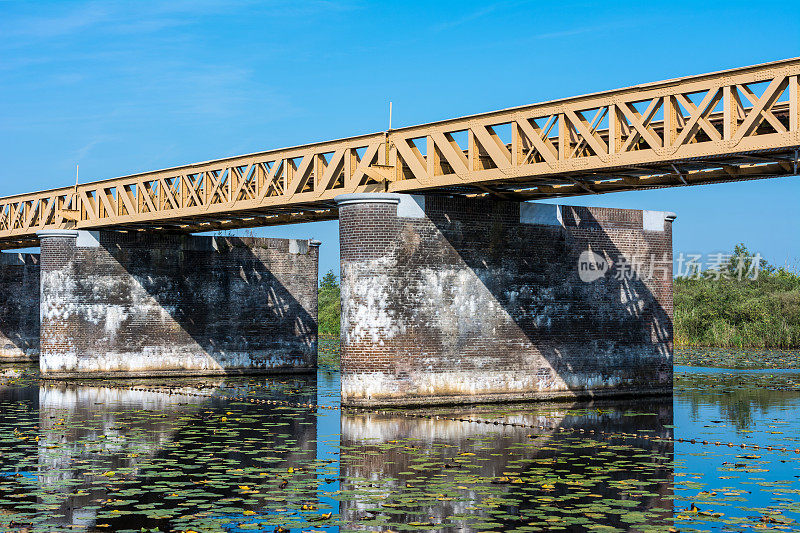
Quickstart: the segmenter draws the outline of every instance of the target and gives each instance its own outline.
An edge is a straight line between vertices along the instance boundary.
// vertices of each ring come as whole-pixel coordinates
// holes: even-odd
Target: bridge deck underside
[[[797,175],[800,140],[800,58],[650,84],[344,139],[206,162],[0,199],[0,249],[37,245],[36,232],[45,229],[115,229],[137,231],[160,230],[198,232],[334,219],[338,216],[333,197],[352,192],[395,192],[478,196],[491,195],[513,200],[530,200]]]

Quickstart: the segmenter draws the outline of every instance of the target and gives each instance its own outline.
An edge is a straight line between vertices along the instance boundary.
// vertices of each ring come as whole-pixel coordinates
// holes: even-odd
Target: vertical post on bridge
[[[789,96],[790,118],[789,131],[794,132],[796,136],[798,136],[797,140],[800,142],[800,76],[794,75],[789,77]]]

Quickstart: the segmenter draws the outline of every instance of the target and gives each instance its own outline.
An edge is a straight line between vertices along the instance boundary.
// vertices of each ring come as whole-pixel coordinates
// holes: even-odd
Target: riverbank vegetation
[[[333,271],[328,271],[323,277],[320,283],[318,293],[318,330],[320,335],[329,336],[338,336],[340,332],[340,287],[337,279]]]
[[[687,275],[676,277],[674,281],[674,337],[676,346],[707,346],[727,348],[742,348],[783,349],[800,347],[800,275],[785,268],[776,268],[749,252],[741,243],[725,262],[714,268],[691,272]],[[755,260],[759,263],[756,269]]]

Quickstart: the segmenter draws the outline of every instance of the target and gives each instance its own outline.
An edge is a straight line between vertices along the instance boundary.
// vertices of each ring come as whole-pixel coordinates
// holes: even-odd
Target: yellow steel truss
[[[522,200],[797,174],[800,139],[800,57],[759,65],[642,85],[349,138],[239,156],[0,199],[0,247],[8,248],[35,244],[37,230],[71,228],[166,229],[186,232],[291,223],[334,218],[338,215],[332,197],[344,193],[377,191],[488,195]]]

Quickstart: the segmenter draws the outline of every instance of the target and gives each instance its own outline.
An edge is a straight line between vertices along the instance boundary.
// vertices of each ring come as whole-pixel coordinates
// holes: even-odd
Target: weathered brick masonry
[[[342,401],[351,405],[451,403],[638,393],[670,393],[672,385],[672,266],[671,215],[661,212],[560,206],[437,196],[382,195],[339,196],[342,304]],[[581,281],[578,268],[579,256],[590,250],[611,267],[595,281]],[[644,264],[637,277],[618,261],[624,257]]]
[[[23,253],[0,253],[0,362],[16,362],[36,360],[39,353],[39,255]]]
[[[276,239],[217,237],[191,237],[183,235],[111,232],[83,233],[76,241],[75,232],[50,232],[41,234],[41,373],[47,377],[233,373],[310,371],[316,367],[318,246],[313,241]]]

